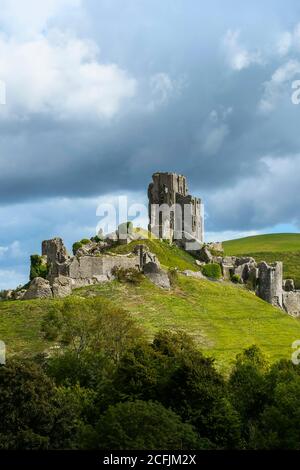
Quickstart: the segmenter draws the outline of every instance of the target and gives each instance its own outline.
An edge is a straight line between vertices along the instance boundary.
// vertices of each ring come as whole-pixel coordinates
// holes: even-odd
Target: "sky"
[[[296,0],[271,0],[244,2],[235,0],[0,0],[0,136],[0,289],[12,288],[27,281],[30,254],[40,252],[41,241],[56,236],[63,237],[69,249],[74,241],[95,234],[99,218],[97,211],[98,203],[116,202],[119,196],[127,196],[130,203],[147,203],[147,185],[155,171],[171,171],[186,175],[191,193],[202,198],[205,206],[206,240],[221,240],[262,233],[299,231],[300,223],[300,131],[300,106],[292,103],[293,82],[300,79],[300,3]]]

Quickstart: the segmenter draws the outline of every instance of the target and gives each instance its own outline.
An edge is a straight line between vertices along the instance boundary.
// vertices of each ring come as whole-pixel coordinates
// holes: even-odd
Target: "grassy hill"
[[[284,233],[282,234],[271,234],[252,236],[223,242],[223,244],[226,254],[238,255],[250,252],[300,252],[300,234],[296,233]]]
[[[283,357],[289,358],[292,352],[291,345],[293,341],[300,338],[300,321],[289,316],[258,298],[252,293],[239,286],[226,283],[195,279],[179,276],[177,285],[170,291],[165,291],[153,285],[146,278],[139,286],[114,282],[79,289],[72,294],[85,297],[102,296],[127,309],[135,319],[145,330],[149,338],[159,329],[181,329],[192,335],[203,350],[209,355],[216,357],[218,367],[223,370],[228,370],[237,353],[253,343],[259,345],[272,361]],[[0,338],[6,342],[8,354],[21,353],[27,355],[35,354],[49,348],[51,343],[45,342],[41,334],[41,323],[46,312],[50,309],[58,307],[64,300],[33,300],[29,301],[0,302]],[[151,250],[156,252],[162,264],[168,267],[178,267],[188,269],[197,269],[194,259],[181,250],[158,241],[149,241]],[[127,246],[120,246],[113,251],[125,252],[131,249]]]
[[[148,246],[149,250],[156,255],[160,262],[163,267],[168,268],[177,268],[182,271],[187,270],[191,270],[195,271],[199,270],[194,257],[188,253],[174,245],[170,245],[167,241],[164,241],[156,239],[147,239],[134,241],[126,245],[119,245],[108,251],[118,254],[126,254],[131,252],[134,246],[138,245],[142,243]]]
[[[296,285],[296,287],[300,289],[300,234],[292,233],[288,233],[286,234],[277,234],[261,235],[249,237],[223,242],[225,254],[230,255],[248,255],[252,256],[258,261],[264,260],[270,263],[277,261],[282,261],[284,266],[284,278],[294,278]]]

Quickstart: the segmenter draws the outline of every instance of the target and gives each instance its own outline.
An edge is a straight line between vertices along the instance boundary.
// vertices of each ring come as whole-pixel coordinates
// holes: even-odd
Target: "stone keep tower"
[[[283,304],[283,266],[282,262],[276,262],[269,266],[265,261],[258,264],[258,296],[267,302],[275,306],[282,308]]]
[[[188,189],[186,179],[184,176],[173,173],[155,173],[152,177],[153,181],[149,185],[148,189],[149,209],[149,231],[159,238],[167,239],[174,241],[183,246],[189,241],[197,241],[198,245],[203,243],[204,239],[204,227],[201,200],[188,194]]]

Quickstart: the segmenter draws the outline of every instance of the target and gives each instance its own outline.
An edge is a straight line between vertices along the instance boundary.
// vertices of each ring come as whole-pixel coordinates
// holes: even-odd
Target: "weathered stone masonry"
[[[68,253],[61,238],[54,238],[54,239],[43,241],[42,246],[42,255],[47,262],[48,268],[48,272],[47,279],[37,278],[33,279],[27,292],[24,294],[23,299],[58,297],[64,297],[71,294],[72,290],[75,288],[106,282],[114,279],[114,271],[116,268],[131,269],[136,269],[141,271],[155,284],[166,289],[170,287],[169,279],[167,273],[161,269],[160,265],[154,254],[150,253],[146,246],[142,244],[136,245],[132,252],[127,255],[118,255],[111,253],[89,254],[89,249],[92,253],[95,248],[95,243],[91,241],[91,246],[85,247],[86,254],[71,256]]]
[[[149,209],[149,231],[159,238],[171,239],[169,241],[180,241],[184,243],[185,240],[195,240],[201,243],[204,241],[204,224],[202,212],[201,200],[188,194],[188,189],[186,179],[184,176],[173,173],[155,173],[152,177],[153,181],[149,185],[148,189]],[[162,208],[171,209],[168,211],[158,210],[159,205]]]

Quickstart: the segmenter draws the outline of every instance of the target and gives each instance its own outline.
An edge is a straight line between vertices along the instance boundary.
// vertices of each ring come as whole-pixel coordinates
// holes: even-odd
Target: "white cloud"
[[[49,20],[62,14],[68,9],[72,11],[79,8],[81,4],[81,0],[14,0],[0,0],[0,21],[8,31],[16,37],[26,37],[34,35],[43,31],[49,21]]]
[[[28,281],[27,276],[23,274],[16,270],[10,269],[0,269],[0,290],[13,289],[17,287],[15,286],[23,285]]]
[[[245,46],[240,43],[240,31],[238,30],[233,31],[229,29],[226,33],[223,43],[228,63],[233,70],[240,71],[247,68],[253,64],[261,63],[262,61],[261,55],[259,51],[254,52],[250,52]]]
[[[167,74],[163,72],[158,73],[150,77],[150,91],[151,99],[147,107],[150,111],[154,111],[158,107],[167,103],[172,97],[180,95],[183,89],[186,85],[186,78],[182,77],[178,79],[173,79]]]
[[[264,92],[262,97],[259,103],[259,110],[264,113],[267,113],[273,110],[276,106],[281,96],[288,93],[291,95],[291,87],[287,86],[292,79],[300,73],[300,62],[297,60],[288,60],[288,61],[276,69],[274,73],[272,74],[271,79],[264,84]]]
[[[96,117],[110,118],[117,114],[125,100],[134,96],[136,91],[136,80],[115,64],[101,64],[98,59],[98,49],[93,42],[76,38],[71,35],[61,33],[55,30],[46,35],[41,35],[31,40],[20,42],[0,36],[0,68],[1,78],[6,84],[6,106],[2,107],[1,114],[2,118],[8,118],[15,117],[25,119],[32,113],[45,113],[50,114],[57,119]]]
[[[0,246],[0,259],[4,257],[4,256],[7,258],[17,258],[23,255],[22,254],[22,253],[19,241],[14,241],[14,242],[7,246]]]
[[[296,52],[297,54],[300,50],[300,23],[297,23],[295,27],[290,31],[285,31],[281,33],[277,42],[277,51],[280,56],[284,56],[291,52]]]
[[[293,38],[292,34],[289,32],[285,32],[281,34],[277,43],[277,50],[280,56],[283,56],[287,54],[292,46]]]
[[[300,155],[290,155],[281,157],[266,156],[260,159],[257,165],[258,173],[255,175],[239,179],[237,183],[229,188],[217,191],[208,198],[207,205],[214,208],[214,219],[219,221],[220,226],[226,224],[229,219],[231,227],[239,226],[250,227],[257,227],[257,230],[264,227],[271,227],[279,223],[285,224],[291,223],[300,227],[300,220],[298,208],[300,204],[299,184],[300,162]]]
[[[229,129],[227,125],[225,124],[221,124],[220,126],[212,129],[207,135],[203,143],[203,144],[202,148],[204,153],[211,155],[216,154],[220,149],[226,137],[229,133]]]
[[[252,236],[257,235],[262,232],[253,230],[247,231],[234,231],[226,230],[228,231],[213,232],[209,232],[205,233],[205,241],[208,242],[215,242],[219,241],[220,242],[230,240]]]
[[[196,151],[200,150],[200,151],[206,155],[214,155],[218,153],[222,147],[227,136],[229,135],[230,131],[228,120],[233,111],[232,107],[225,108],[221,106],[219,109],[214,109],[209,113],[207,121],[204,124],[200,132],[196,137]]]

